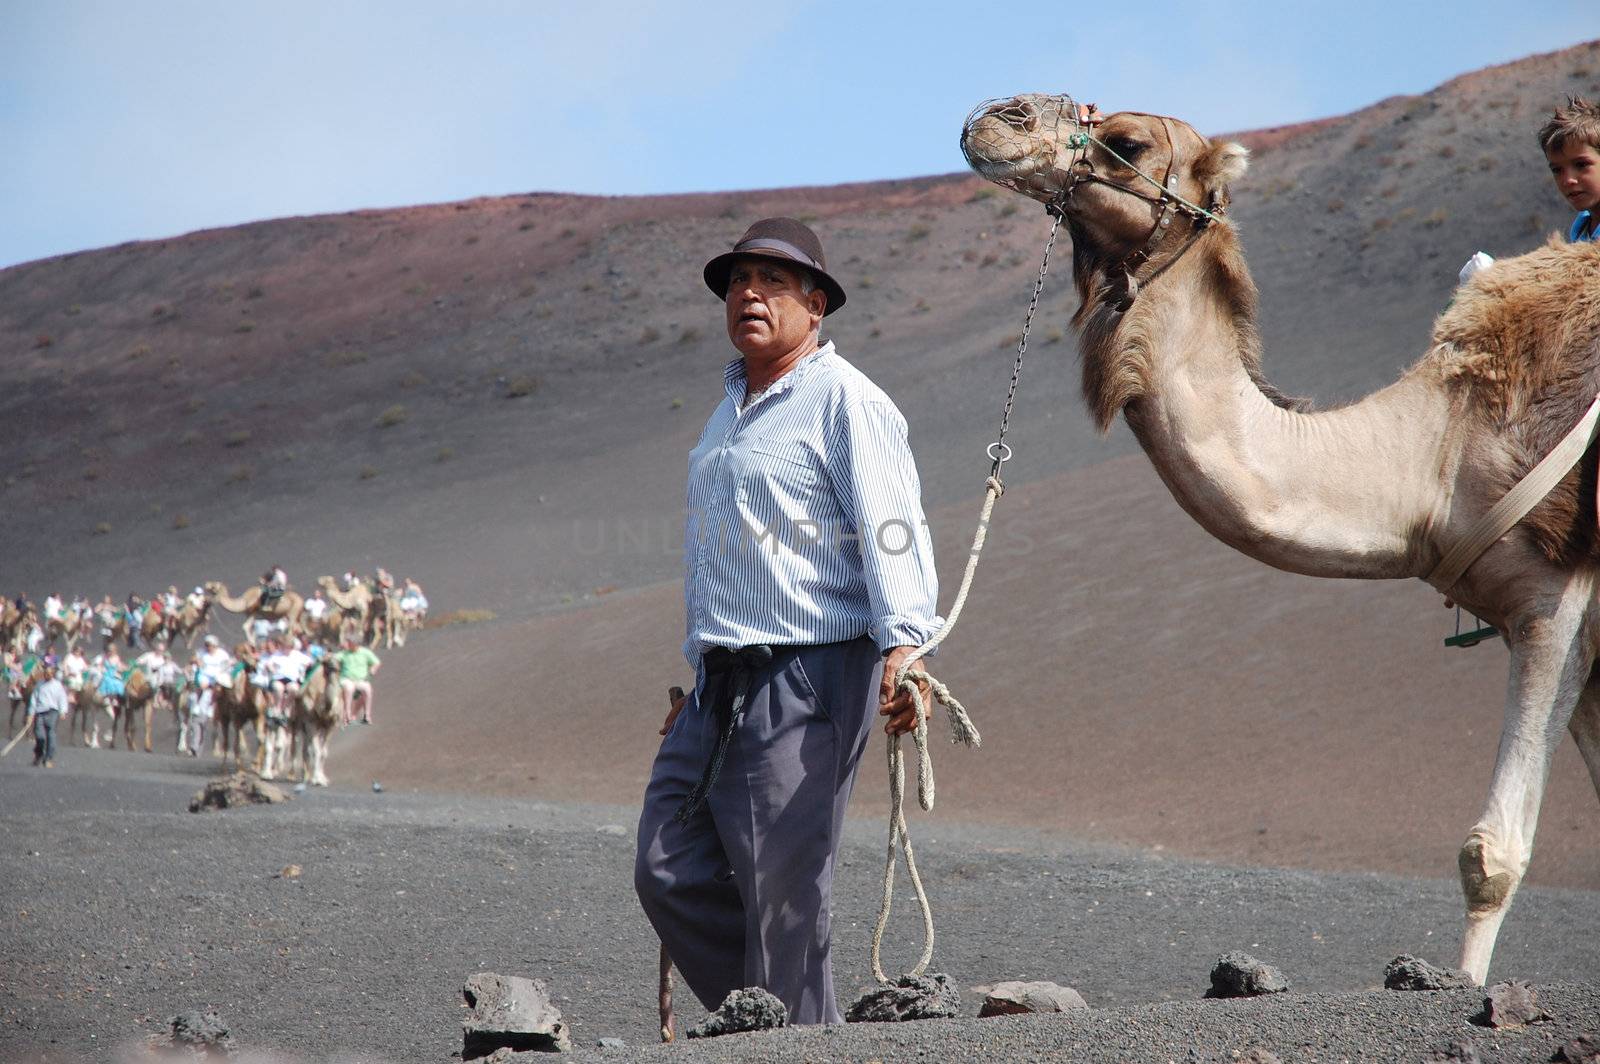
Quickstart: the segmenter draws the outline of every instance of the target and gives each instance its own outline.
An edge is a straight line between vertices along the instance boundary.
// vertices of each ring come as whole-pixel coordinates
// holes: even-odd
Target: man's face
[[[799,347],[820,322],[826,303],[826,295],[818,288],[807,294],[802,291],[802,270],[767,259],[753,258],[736,259],[730,272],[725,304],[728,335],[735,348],[748,357],[778,357]]]
[[[1547,159],[1558,190],[1574,210],[1593,210],[1600,205],[1600,153],[1592,146],[1569,137],[1562,147],[1547,152]]]

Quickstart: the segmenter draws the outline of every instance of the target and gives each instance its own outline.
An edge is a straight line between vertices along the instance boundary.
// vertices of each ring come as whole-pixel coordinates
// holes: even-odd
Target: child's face
[[[1600,155],[1593,146],[1570,137],[1561,148],[1547,151],[1547,159],[1558,190],[1574,210],[1593,210],[1600,205]]]

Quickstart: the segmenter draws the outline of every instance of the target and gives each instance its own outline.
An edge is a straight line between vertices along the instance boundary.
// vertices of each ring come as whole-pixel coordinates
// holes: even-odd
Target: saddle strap
[[[1553,490],[1582,457],[1594,440],[1600,424],[1600,393],[1584,415],[1548,454],[1448,550],[1425,580],[1442,592],[1448,592],[1485,550],[1508,532]]]

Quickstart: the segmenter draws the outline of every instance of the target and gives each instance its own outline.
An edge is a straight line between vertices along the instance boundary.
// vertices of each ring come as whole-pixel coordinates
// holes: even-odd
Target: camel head
[[[1130,255],[1146,244],[1174,196],[1203,211],[1190,218],[1204,218],[1204,211],[1217,213],[1227,204],[1229,184],[1242,175],[1247,167],[1248,149],[1232,142],[1213,142],[1179,119],[1136,112],[1119,112],[1108,116],[1065,95],[1027,94],[979,105],[966,120],[961,139],[962,151],[975,171],[989,180],[1063,211],[1077,248],[1086,242],[1097,255],[1107,259]]]

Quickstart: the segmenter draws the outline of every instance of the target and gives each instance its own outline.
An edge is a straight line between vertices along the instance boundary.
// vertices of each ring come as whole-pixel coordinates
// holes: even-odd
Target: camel
[[[365,581],[358,581],[348,590],[341,589],[337,581],[331,576],[322,576],[316,580],[326,599],[341,613],[332,642],[336,645],[341,644],[347,632],[361,639],[367,639],[374,600],[372,590]]]
[[[83,688],[75,693],[75,702],[68,734],[77,733],[79,744],[95,748],[100,748],[100,729],[104,720],[108,732],[107,745],[114,748],[117,720],[115,712],[106,698],[99,693],[99,685],[102,674],[100,669],[92,667],[85,672]]]
[[[66,651],[71,652],[77,642],[93,623],[84,614],[75,609],[69,607],[64,609],[61,616],[50,618],[46,623],[46,634],[47,642],[54,644],[57,640],[61,641]]]
[[[5,682],[9,704],[7,735],[14,735],[16,731],[16,719],[20,713],[26,721],[28,703],[42,668],[42,662],[34,657],[22,658],[20,654],[14,654],[13,661],[6,663]]]
[[[230,754],[237,768],[243,768],[243,734],[246,726],[254,727],[257,744],[256,765],[258,769],[264,756],[262,748],[265,732],[264,713],[259,697],[260,691],[250,683],[249,675],[255,664],[253,647],[246,642],[235,647],[234,654],[239,663],[232,674],[230,686],[218,686],[214,693],[214,724],[213,755],[223,760],[225,769]]]
[[[170,645],[174,645],[179,637],[183,639],[186,646],[193,647],[197,637],[204,635],[209,626],[210,618],[211,598],[207,597],[199,608],[186,599],[179,609],[168,612],[164,615],[167,639]]]
[[[341,723],[341,701],[338,677],[338,659],[330,653],[312,667],[300,694],[295,700],[293,725],[299,748],[301,779],[315,786],[327,786],[329,782],[325,771],[328,745],[332,734]]]
[[[1127,111],[1104,117],[1066,97],[1030,95],[982,106],[968,119],[961,146],[979,174],[1059,210],[1072,240],[1084,397],[1102,431],[1121,413],[1179,505],[1217,539],[1259,561],[1290,572],[1325,577],[1428,580],[1446,551],[1577,423],[1600,386],[1600,245],[1551,244],[1477,274],[1437,319],[1428,351],[1397,382],[1350,406],[1316,414],[1275,391],[1261,375],[1256,291],[1225,209],[1229,185],[1245,171],[1248,152],[1238,144],[1213,142],[1176,119]],[[1509,533],[1492,544],[1455,582],[1436,588],[1496,626],[1511,654],[1509,697],[1486,807],[1457,856],[1467,915],[1459,965],[1481,984],[1487,976],[1497,934],[1527,868],[1552,752],[1567,727],[1600,791],[1600,676],[1593,673],[1600,631],[1595,569],[1600,553],[1595,517],[1596,451],[1592,446],[1580,464]]]
[[[246,615],[245,634],[250,645],[254,646],[254,634],[250,629],[249,620],[256,617],[262,617],[273,620],[286,619],[291,636],[298,631],[300,617],[303,607],[302,597],[292,590],[287,590],[274,602],[263,605],[261,587],[252,587],[239,596],[233,596],[222,582],[212,581],[203,585],[213,603],[219,608],[232,613]]]
[[[146,752],[153,752],[152,733],[154,712],[162,697],[157,685],[153,683],[143,668],[134,666],[126,678],[121,710],[123,733],[129,750],[135,750],[134,730],[136,721],[142,715],[144,722],[144,748]]]

